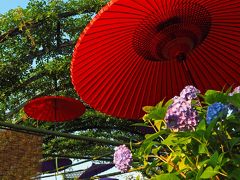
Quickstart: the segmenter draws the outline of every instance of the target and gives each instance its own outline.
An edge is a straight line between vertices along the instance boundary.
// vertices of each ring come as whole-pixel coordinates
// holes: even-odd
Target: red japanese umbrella
[[[128,0],[112,0],[97,14],[82,33],[76,45],[73,55],[71,66],[71,75],[73,84],[77,92],[83,100],[94,108],[101,111],[114,116],[133,119],[141,117],[143,114],[142,107],[146,105],[154,105],[164,98],[170,98],[178,94],[187,85],[194,85],[203,92],[207,89],[213,89],[220,90],[225,86],[236,86],[240,81],[240,0]]]
[[[30,101],[24,106],[24,110],[25,112],[28,116],[37,120],[55,122],[60,122],[73,120],[82,115],[85,111],[85,106],[79,101],[75,99],[67,97],[59,96],[46,96],[38,98],[37,98]]]

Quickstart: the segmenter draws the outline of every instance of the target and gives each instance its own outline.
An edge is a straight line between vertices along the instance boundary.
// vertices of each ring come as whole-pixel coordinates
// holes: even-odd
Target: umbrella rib
[[[100,42],[103,40],[96,41],[96,39],[94,42],[94,39],[90,40],[92,39],[88,40],[92,43],[90,44],[88,43],[84,48],[80,48],[82,49],[80,50],[87,49],[86,52],[81,54],[83,56],[89,54],[89,52],[93,53],[94,54],[96,53],[96,49],[98,49],[104,46],[105,45],[109,44],[109,42],[113,43],[117,43],[115,42],[118,41],[122,40],[121,41],[123,40],[121,39],[125,40],[125,41],[130,39],[132,37],[127,37],[121,34],[120,32],[118,33],[122,35],[118,36],[120,37],[115,36],[114,37],[112,33],[112,38],[107,38],[107,40],[105,40],[105,42],[101,44]],[[95,46],[95,48],[91,45],[93,44],[100,44],[97,46]],[[93,51],[94,48],[94,53]],[[115,39],[116,41],[114,41]],[[125,34],[126,36],[126,33]]]
[[[223,33],[218,33],[223,35],[220,36],[225,39],[224,40],[219,38],[219,36],[217,36],[216,30],[215,32],[210,35],[216,37],[212,40],[217,39],[221,40],[217,43],[223,42],[221,41],[228,43],[226,44],[231,44],[232,46],[236,46],[240,47],[240,45],[235,44],[234,45],[231,41],[233,41],[237,43],[239,43],[239,41],[233,38],[225,36]],[[235,35],[231,34],[233,35],[231,36],[237,36]],[[226,41],[228,40],[232,40],[230,41]]]
[[[218,52],[218,54],[220,54],[226,59],[228,59],[228,57],[223,54],[222,53],[219,49],[221,47],[215,48],[214,46],[210,46],[216,51],[214,52]],[[237,74],[239,74],[239,71],[235,70],[236,69],[229,66],[227,67],[230,67],[232,70],[233,71]],[[228,71],[225,71],[226,75],[227,73],[231,78],[231,76]],[[231,55],[233,54],[228,53],[230,52],[225,51],[227,54]],[[210,44],[210,43],[209,42],[209,44]],[[206,46],[207,46],[207,45],[206,44]],[[238,64],[238,66],[239,66],[239,65]],[[222,67],[222,66],[221,65],[221,67]],[[234,78],[233,77],[233,79],[234,79]]]
[[[143,66],[141,66],[137,68],[136,69],[134,78],[132,78],[132,82],[133,82],[135,83],[130,83],[130,81],[128,81],[126,86],[124,87],[129,90],[125,91],[125,92],[129,92],[127,93],[132,95],[130,97],[126,95],[125,97],[124,95],[123,102],[125,102],[129,101],[130,102],[135,102],[131,100],[133,99],[133,98],[136,93],[137,93],[136,90],[138,84],[141,79],[141,76],[143,76],[143,73],[140,72],[142,72],[146,73],[148,71],[141,71],[141,68],[143,68]],[[120,113],[123,109],[125,105],[128,110],[129,108],[130,104],[133,105],[130,108],[132,109],[136,108],[136,102],[133,104],[131,103],[128,103],[127,107],[124,103],[121,104],[120,109],[119,107]],[[127,110],[124,115],[125,117],[127,112]],[[138,71],[139,76],[135,75],[137,74]],[[133,112],[132,110],[131,114],[132,116]],[[140,101],[139,102],[138,100],[139,104],[141,104]],[[139,113],[140,112],[135,112],[135,113]],[[139,89],[141,90],[140,87]],[[140,109],[138,110],[140,111]]]
[[[200,81],[201,86],[200,84],[200,86],[196,86],[197,88],[199,87],[203,87],[205,86],[203,82],[202,82],[199,74],[203,75],[208,82],[208,78],[207,78],[205,73],[199,73],[199,69],[205,68],[203,66],[203,63],[198,63],[198,65],[195,63],[191,63],[191,61],[189,61],[191,58],[193,62],[197,62],[200,60],[198,59],[197,61],[195,57],[190,55],[190,56],[189,60],[185,63],[188,63],[190,68],[189,69],[196,73],[197,80]],[[201,67],[202,65],[202,68],[199,67]],[[197,82],[196,84],[198,84]]]
[[[102,55],[100,56],[107,54],[112,54],[110,53],[115,52],[115,50],[109,51],[106,47],[105,49],[105,45],[108,45],[110,41],[111,42],[115,44],[117,43],[115,42],[120,41],[120,44],[119,42],[118,47],[120,47],[128,42],[130,38],[126,38],[125,36],[121,36],[118,38],[114,36],[114,38],[109,38],[109,40],[105,43],[101,45],[97,46],[93,49],[93,47],[91,48],[91,44],[86,46],[86,49],[90,49],[90,50],[84,53],[85,54],[80,54],[80,55],[76,57],[79,58],[82,56],[87,56],[86,58],[88,59],[93,57],[97,55],[95,54]],[[116,39],[117,41],[113,41]],[[88,54],[91,53],[91,55]],[[105,61],[107,61],[106,59]],[[85,63],[84,65],[86,65]]]
[[[214,71],[215,73],[216,74],[224,80],[227,85],[228,83],[226,81],[226,80],[219,71],[220,70],[218,70],[213,66],[211,64],[212,61],[208,61],[208,66],[212,66],[210,67],[216,71]],[[211,48],[207,47],[203,49],[205,49],[205,51],[204,56],[205,54],[208,55],[209,58],[208,59],[210,58],[212,53],[210,49],[212,48],[210,47]],[[220,87],[223,85],[217,81],[217,78],[214,78],[214,81],[218,83],[218,87]],[[203,56],[203,53],[201,53],[201,56]],[[213,77],[215,77],[213,73],[212,76]],[[204,48],[206,46],[206,43],[205,45]],[[206,68],[205,68],[206,70],[208,69]],[[211,72],[209,71],[208,71],[209,73]],[[213,59],[212,57],[211,59]]]
[[[227,2],[229,3],[227,4],[223,2],[221,3],[218,2],[220,1],[216,0],[215,2],[212,0],[210,0],[206,1],[208,0],[203,0],[203,2],[205,1],[207,5],[208,9],[211,13],[218,12],[219,12],[219,9],[222,8],[223,8],[224,11],[226,8],[226,7],[231,6],[235,7],[235,5],[239,5],[239,2],[233,3],[234,4],[229,4],[230,1],[231,2],[233,1],[231,0]]]
[[[148,14],[146,15],[151,15],[151,13],[147,12],[148,11],[149,11],[150,10],[145,7],[144,8],[146,9],[147,11],[142,10],[141,9],[137,9],[130,6],[128,6],[124,4],[116,4],[119,6],[124,7],[129,9],[133,9],[140,12],[141,13]],[[121,11],[117,11],[115,12],[124,13],[124,15],[126,11],[122,12]],[[140,15],[138,16],[142,17],[142,14],[133,14],[136,15]],[[127,14],[132,14],[128,12],[127,12]],[[139,3],[134,2],[137,4]],[[113,12],[112,10],[111,12]]]
[[[111,52],[116,52],[112,49],[110,52],[108,49],[105,48],[104,50],[106,51],[102,51],[101,47],[100,49],[99,47],[98,51],[95,51],[93,55],[87,57],[88,59],[91,58],[95,58],[93,56],[97,54],[95,53],[100,54],[98,52],[101,51],[103,53],[99,55],[111,54],[111,56],[103,61],[102,62],[102,63],[106,62],[110,63],[112,62],[108,61],[108,59],[113,58],[114,58],[114,54]],[[86,70],[92,70],[91,66],[88,66],[90,67]],[[124,44],[124,41],[120,42]],[[94,64],[91,65],[94,66]]]
[[[237,60],[239,58],[231,53],[223,50],[226,50],[220,47],[224,47],[234,52],[238,50],[235,50],[234,48],[234,50],[223,44],[220,42],[226,42],[224,43],[230,44],[234,47],[239,47],[240,49],[240,45],[234,44],[231,43],[225,40],[217,38],[220,40],[218,41],[214,40],[218,37],[216,35],[215,38],[211,39],[211,41],[209,41],[209,44],[213,44],[214,41],[217,45],[221,44],[222,45],[218,48],[220,48],[225,52],[229,54],[230,56],[234,56]],[[230,61],[236,65],[240,65],[238,64],[233,60],[229,59]],[[238,54],[240,54],[240,51],[238,51]],[[215,47],[212,48],[216,49]],[[227,57],[226,59],[228,59]]]
[[[132,74],[137,74],[132,72],[131,71],[131,69],[134,69],[135,71],[138,69],[133,67],[138,65],[137,64],[138,60],[137,62],[134,63],[134,62],[131,63],[135,65],[133,66],[128,66],[127,65],[128,69],[123,69],[122,67],[122,71],[125,72],[123,75],[126,74],[126,72],[127,74],[128,75],[123,77],[125,77],[122,81],[121,85],[117,87],[122,91],[120,92],[126,92],[126,89],[130,89],[128,83],[129,83],[131,82],[126,80],[130,79],[128,77]],[[113,110],[114,112],[117,107],[117,105],[114,101],[118,95],[116,92],[115,94],[113,94],[114,96],[110,99],[112,100],[111,103],[113,106]],[[127,96],[128,95],[124,95],[124,97],[122,97],[122,101],[125,102],[127,101],[125,100]],[[120,105],[119,112],[121,112],[122,107]],[[113,90],[114,88],[111,89],[111,94],[114,93]],[[112,107],[110,105],[110,104],[108,106]],[[131,72],[131,73],[127,73],[128,72],[130,72]],[[129,68],[130,71],[128,71]],[[113,85],[116,86],[116,85],[117,84]],[[128,60],[127,58],[126,61]],[[124,105],[123,103],[122,105]],[[135,76],[136,78],[136,75]]]
[[[109,68],[111,68],[110,66]],[[120,51],[120,50],[119,49],[119,51]],[[111,52],[110,51],[110,53],[111,53]],[[111,57],[110,56],[110,58],[111,58]],[[106,59],[106,61],[107,61],[107,60]],[[111,103],[110,102],[110,104],[111,104]]]
[[[115,33],[114,31],[110,34],[105,31],[107,31],[112,30],[110,29],[107,29],[95,32],[91,32],[91,33],[85,35],[87,38],[87,36],[91,36],[95,35],[95,34],[99,36],[99,34],[100,34],[105,37],[106,40],[109,35],[110,37],[114,35],[112,34],[117,34],[117,35],[119,34],[123,36],[127,35],[125,34],[127,33],[132,34],[132,29],[129,29],[125,27],[124,29],[123,27],[123,31],[125,29],[127,30],[123,32],[118,30],[120,29],[121,31],[121,29],[117,27],[111,29],[113,30],[115,30]],[[93,38],[90,39],[89,37],[88,40],[89,41],[91,42],[91,41],[96,39],[94,36]],[[85,42],[87,41],[83,41],[83,42],[80,43],[82,44],[87,43]],[[106,33],[107,34],[102,34],[102,32]],[[102,40],[99,40],[100,43]],[[116,37],[117,39],[117,36]]]
[[[209,68],[208,66],[204,66],[205,63],[198,63],[198,65],[196,69],[199,69],[197,68],[202,69],[200,70],[204,71],[204,70],[208,72],[206,73],[204,72],[199,73],[203,76],[204,76],[206,81],[208,81],[208,84],[212,85],[211,84],[211,80],[210,80],[213,75],[211,75],[209,78],[209,74],[212,74],[208,69]],[[194,54],[198,55],[194,57],[202,57],[194,60],[197,62],[200,60],[202,60],[207,59],[201,55],[204,55],[198,51],[194,51]],[[207,87],[204,85],[207,83],[203,82],[201,83],[205,86],[202,87]],[[197,79],[201,81],[201,78],[199,78]],[[201,67],[202,66],[202,68],[198,68]],[[212,80],[214,80],[213,78]],[[205,89],[207,88],[203,88]]]
[[[151,6],[152,10],[151,8],[151,13],[153,13],[156,12],[154,13],[158,12],[155,8],[155,7],[152,3],[152,1],[148,1],[146,2],[150,5],[148,6]]]

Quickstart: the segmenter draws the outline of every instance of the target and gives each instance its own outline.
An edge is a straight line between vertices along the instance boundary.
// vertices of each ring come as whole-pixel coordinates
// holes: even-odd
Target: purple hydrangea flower
[[[124,145],[122,145],[118,146],[115,150],[113,163],[114,163],[116,168],[117,168],[122,172],[127,172],[130,168],[130,166],[132,162],[132,154],[130,150]]]
[[[221,112],[222,114],[222,116],[227,116],[228,112],[228,106],[225,105],[220,102],[217,102],[209,106],[207,110],[207,114],[206,118],[207,124],[210,124],[211,121],[216,118],[220,115]]]
[[[167,111],[165,118],[168,128],[172,129],[173,130],[181,131],[190,130],[194,130],[197,125],[198,121],[198,114],[196,110],[194,110],[191,104],[191,100],[187,100],[184,98],[175,96],[173,99],[174,101],[172,105],[170,105]]]
[[[197,98],[197,94],[201,93],[200,92],[198,89],[191,85],[190,85],[188,86],[187,86],[181,91],[180,96],[181,97],[187,100],[191,100]]]
[[[237,93],[240,93],[240,86],[239,86],[235,88],[232,93],[229,93],[229,96],[232,96]]]

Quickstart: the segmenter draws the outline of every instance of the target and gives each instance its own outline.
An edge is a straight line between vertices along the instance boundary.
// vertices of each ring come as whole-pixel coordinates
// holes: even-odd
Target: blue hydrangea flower
[[[120,170],[122,172],[127,172],[130,168],[132,161],[132,154],[130,150],[124,145],[122,145],[118,146],[115,150],[113,163],[114,163],[116,168]]]
[[[177,96],[173,98],[174,101],[172,105],[170,105],[167,111],[165,118],[168,128],[173,129],[171,130],[179,131],[194,130],[197,125],[198,121],[198,114],[196,110],[194,110],[191,104],[191,100],[187,100],[181,97],[177,97]]]
[[[187,86],[181,91],[180,96],[181,97],[187,100],[197,99],[195,98],[197,98],[197,94],[201,93],[200,92],[198,89],[191,85]]]
[[[228,107],[224,104],[221,103],[221,102],[217,102],[213,104],[208,107],[207,112],[207,116],[206,118],[207,124],[210,124],[211,121],[216,118],[220,115],[221,112],[223,116],[226,116],[228,113]]]

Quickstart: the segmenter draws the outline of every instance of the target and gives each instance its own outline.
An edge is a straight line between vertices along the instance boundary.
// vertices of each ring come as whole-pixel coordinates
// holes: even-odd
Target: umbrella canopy
[[[91,178],[91,177],[96,175],[107,170],[112,168],[113,166],[114,168],[114,164],[94,164],[93,162],[92,166],[87,169],[79,178],[80,179]]]
[[[44,173],[52,173],[57,172],[56,165],[56,159],[52,159],[50,160],[49,160],[41,162],[41,172]],[[61,171],[67,168],[68,168],[68,166],[72,165],[72,161],[70,159],[66,158],[58,158],[57,161],[57,165],[58,171]]]
[[[79,101],[75,99],[67,97],[59,96],[46,96],[38,98],[37,98],[30,101],[24,106],[24,110],[25,112],[28,116],[37,120],[53,122],[60,122],[73,120],[82,115],[85,111],[85,106]]]
[[[96,109],[111,115],[123,118],[135,119],[140,118],[143,114],[142,107],[148,105],[154,105],[164,98],[170,98],[178,94],[187,85],[194,85],[203,92],[207,89],[215,89],[220,90],[225,86],[237,85],[240,81],[240,5],[240,0],[161,0],[112,0],[97,14],[83,32],[80,37],[75,47],[71,65],[71,73],[72,81],[77,92],[82,99],[91,106]]]

